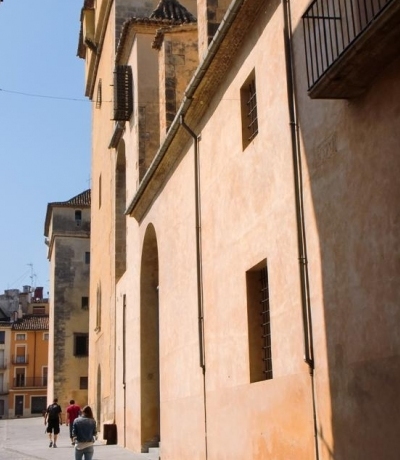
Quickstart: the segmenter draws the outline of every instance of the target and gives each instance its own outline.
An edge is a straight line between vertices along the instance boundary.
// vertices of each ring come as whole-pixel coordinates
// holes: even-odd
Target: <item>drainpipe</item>
[[[319,459],[318,435],[316,413],[316,401],[314,375],[314,357],[312,327],[312,321],[310,297],[308,265],[303,193],[302,171],[300,149],[298,119],[296,103],[292,42],[291,15],[290,4],[290,0],[282,0],[283,13],[284,17],[284,36],[288,100],[294,173],[294,178],[298,241],[298,247],[300,270],[301,298],[304,339],[304,361],[308,364],[311,380],[313,420],[315,459]]]
[[[122,335],[123,345],[123,376],[122,380],[123,386],[123,401],[124,407],[123,405],[124,419],[124,447],[126,447],[126,296],[124,293],[123,298],[123,331]]]
[[[179,118],[179,123],[190,135],[194,141],[194,161],[195,195],[195,210],[196,242],[197,284],[198,319],[199,349],[199,364],[202,369],[203,379],[203,394],[204,408],[205,430],[205,458],[208,459],[207,436],[207,420],[206,397],[205,364],[204,325],[203,292],[202,269],[202,259],[201,236],[201,209],[200,186],[200,179],[199,156],[198,147],[200,136],[198,136],[185,124],[183,115],[181,114]]]
[[[194,138],[194,164],[195,186],[195,203],[196,225],[196,246],[197,278],[197,288],[198,310],[199,340],[200,365],[205,375],[205,364],[204,341],[203,290],[202,281],[201,244],[201,228],[200,224],[201,220],[201,207],[199,185],[200,187],[199,168],[198,143],[200,136],[198,136],[185,124],[183,115],[180,115],[180,125]]]

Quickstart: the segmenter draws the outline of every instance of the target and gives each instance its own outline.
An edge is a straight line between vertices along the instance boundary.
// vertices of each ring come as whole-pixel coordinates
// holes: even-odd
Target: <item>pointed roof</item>
[[[52,209],[55,207],[70,207],[74,208],[76,207],[85,208],[89,208],[91,204],[91,190],[89,189],[85,191],[66,201],[62,202],[54,202],[48,203],[45,221],[45,236],[48,236],[49,228],[51,217]]]
[[[164,20],[168,20],[176,22],[187,23],[197,22],[196,18],[182,5],[176,0],[160,0],[159,4],[150,16],[150,19]]]

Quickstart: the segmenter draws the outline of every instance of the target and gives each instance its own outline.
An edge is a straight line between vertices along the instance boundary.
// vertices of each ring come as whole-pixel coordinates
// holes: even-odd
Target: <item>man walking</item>
[[[48,433],[50,442],[49,447],[57,448],[57,443],[56,445],[58,435],[60,431],[60,425],[62,425],[62,415],[61,417],[62,410],[58,403],[58,399],[54,397],[53,404],[49,405],[46,411],[44,421],[45,425],[47,424],[46,432]],[[52,439],[52,433],[54,433],[54,437]]]
[[[75,404],[75,402],[72,398],[70,401],[70,405],[67,407],[66,412],[66,425],[69,426],[69,432],[72,446],[73,445],[74,445],[73,437],[72,433],[73,423],[76,418],[81,414],[81,409],[79,405]]]

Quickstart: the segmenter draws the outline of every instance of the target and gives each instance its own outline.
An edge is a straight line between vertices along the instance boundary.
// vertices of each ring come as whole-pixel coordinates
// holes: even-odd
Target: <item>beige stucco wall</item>
[[[205,342],[205,376],[199,364],[193,141],[189,141],[139,224],[132,216],[127,219],[127,269],[115,287],[113,251],[115,244],[113,229],[116,151],[106,149],[113,131],[105,105],[93,113],[93,175],[91,312],[96,312],[96,291],[100,282],[102,297],[102,329],[92,334],[89,399],[97,410],[101,403],[100,421],[118,424],[118,443],[138,452],[142,445],[141,418],[146,401],[141,400],[145,380],[154,376],[141,374],[141,357],[156,339],[151,335],[141,338],[140,316],[145,308],[141,261],[157,257],[158,267],[161,454],[163,460],[196,459],[207,460],[280,458],[314,459],[313,401],[315,397],[317,438],[320,459],[343,458],[368,460],[397,458],[396,436],[399,426],[395,411],[399,379],[398,288],[398,229],[399,163],[397,154],[399,113],[397,106],[400,69],[399,62],[386,69],[367,94],[353,101],[311,101],[307,95],[301,16],[309,3],[301,0],[292,5],[296,85],[303,182],[315,365],[313,380],[303,359],[303,336],[292,153],[283,35],[283,11],[279,2],[268,2],[241,46],[233,64],[197,126],[189,126],[200,137],[201,220]],[[265,258],[268,262],[274,379],[250,384],[247,323],[246,272]],[[254,69],[256,78],[259,133],[246,149],[242,150],[240,88]],[[127,204],[133,199],[138,185],[138,126],[134,118],[125,127],[124,139],[126,155]],[[105,90],[111,83],[113,63],[113,29],[108,27],[98,74]],[[155,229],[157,252],[141,253],[151,225]],[[205,22],[199,24],[200,58],[205,51]],[[135,43],[129,64],[136,69],[142,58]],[[136,89],[146,87],[135,69]],[[91,315],[90,331],[95,330],[95,315]],[[102,201],[98,207],[100,175]],[[205,1],[198,4],[205,15]],[[97,386],[100,367],[102,387]]]
[[[398,109],[400,65],[395,61],[387,67],[364,95],[353,100],[327,101],[310,100],[307,96],[303,53],[297,52],[296,57],[298,91],[303,163],[306,174],[307,231],[310,248],[310,281],[315,323],[314,331],[317,367],[318,428],[323,459],[332,455],[339,458],[396,458],[398,423],[395,408],[399,401],[395,391],[400,379],[399,354],[400,344],[397,324],[399,320],[398,307],[400,294],[396,280],[399,275],[398,216],[399,180],[400,164],[397,149],[400,140],[398,131],[399,115]],[[301,27],[295,27],[295,36],[298,47],[302,36]],[[295,8],[295,20],[299,19],[302,10]]]

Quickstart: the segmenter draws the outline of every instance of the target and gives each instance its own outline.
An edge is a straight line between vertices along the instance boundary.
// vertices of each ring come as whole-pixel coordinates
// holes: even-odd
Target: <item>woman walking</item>
[[[85,406],[82,410],[82,415],[74,420],[73,424],[72,433],[73,438],[75,441],[75,460],[91,460],[93,456],[94,450],[93,446],[97,432],[96,427],[96,423],[93,417],[91,406]]]

